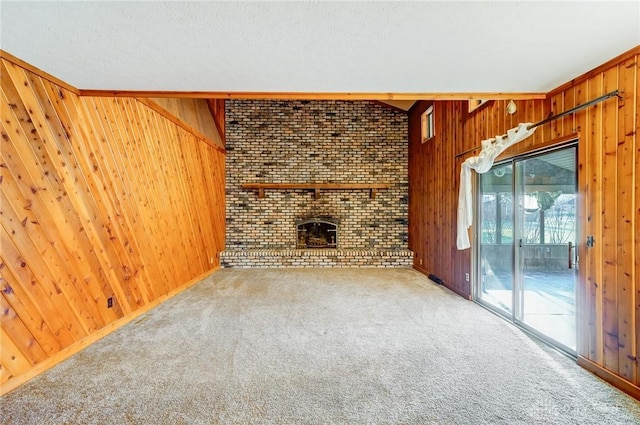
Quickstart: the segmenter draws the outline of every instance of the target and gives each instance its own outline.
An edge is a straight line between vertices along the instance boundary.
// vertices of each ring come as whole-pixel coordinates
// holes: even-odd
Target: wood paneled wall
[[[224,146],[226,145],[225,136],[226,138],[225,121],[225,109],[226,99],[207,99],[207,103],[212,115],[218,132],[221,137],[222,145]]]
[[[210,107],[212,101],[215,105],[222,103],[222,119],[224,122],[224,100],[213,100],[182,98],[150,98],[149,100],[155,103],[185,123],[197,133],[201,133],[205,137],[219,147],[224,148],[224,142],[222,136],[218,130],[217,119],[214,119],[214,112]],[[218,109],[215,112],[219,114]]]
[[[51,81],[36,70],[32,72],[3,58],[1,62],[1,142],[0,185],[1,243],[0,273],[1,281],[0,380],[3,394],[88,343],[97,335],[102,335],[217,267],[225,236],[224,153],[177,125],[171,120],[134,98],[83,97]],[[113,298],[113,307],[108,309],[107,298]]]
[[[409,223],[410,247],[415,253],[414,267],[440,277],[449,288],[468,298],[472,289],[463,277],[471,268],[471,250],[459,252],[455,247],[455,228],[460,164],[474,153],[460,154],[479,145],[481,140],[500,134],[522,122],[536,122],[617,89],[621,91],[621,99],[614,98],[538,128],[533,136],[505,152],[503,158],[579,139],[579,238],[578,253],[580,261],[578,285],[578,351],[579,363],[640,398],[640,372],[638,359],[640,351],[640,150],[639,130],[640,46],[549,93],[546,100],[517,100],[517,113],[511,116],[506,113],[507,100],[493,101],[471,113],[467,112],[467,101],[435,102],[436,136],[422,145],[420,138],[420,115],[429,105],[425,102],[418,103],[410,112],[409,126],[410,146],[410,202]],[[587,248],[585,242],[587,235],[595,236],[595,248]]]
[[[578,352],[581,357],[581,363],[590,368],[599,367],[636,386],[626,388],[640,398],[640,262],[640,140],[638,134],[640,127],[640,49],[635,49],[635,54],[627,56],[551,93],[551,101],[563,102],[565,107],[585,101],[616,89],[620,90],[621,98],[609,100],[576,115],[572,124],[580,134],[579,159],[579,184],[581,197],[580,244],[580,281],[579,320],[580,332]],[[589,234],[595,237],[595,247],[587,248],[583,242]]]
[[[421,101],[412,108],[409,117],[409,247],[414,253],[414,267],[426,274],[432,274],[443,280],[446,286],[468,299],[470,292],[470,284],[465,279],[465,274],[470,272],[469,251],[459,251],[455,248],[456,232],[457,189],[458,185],[456,152],[464,150],[464,125],[467,105],[466,101]],[[422,144],[421,138],[421,115],[432,104],[434,108],[435,136]]]

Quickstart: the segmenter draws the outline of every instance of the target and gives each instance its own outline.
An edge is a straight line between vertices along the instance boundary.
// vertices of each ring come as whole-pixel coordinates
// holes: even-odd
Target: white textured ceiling
[[[447,93],[458,92],[545,92],[640,44],[640,2],[504,2],[284,2],[1,2],[1,44],[2,49],[81,89],[192,91]]]

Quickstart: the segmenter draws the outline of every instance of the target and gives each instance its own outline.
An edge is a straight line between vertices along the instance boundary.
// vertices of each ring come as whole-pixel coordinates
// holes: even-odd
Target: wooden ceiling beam
[[[545,99],[547,94],[535,92],[515,93],[499,93],[495,92],[487,93],[477,93],[473,92],[463,93],[403,93],[363,92],[218,92],[196,91],[141,91],[119,90],[88,90],[84,89],[79,91],[82,96],[111,97],[134,97],[139,98],[154,97],[220,99],[271,100],[394,100],[462,100],[477,99],[496,100],[503,99],[524,100]]]

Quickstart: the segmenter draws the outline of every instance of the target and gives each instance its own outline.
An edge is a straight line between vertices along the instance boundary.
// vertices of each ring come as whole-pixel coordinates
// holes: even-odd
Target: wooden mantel
[[[319,198],[321,190],[350,190],[354,189],[361,190],[370,190],[370,198],[374,200],[378,190],[383,189],[388,189],[391,185],[387,183],[246,183],[241,185],[243,189],[258,189],[258,198],[265,198],[265,190],[313,190],[315,199]]]

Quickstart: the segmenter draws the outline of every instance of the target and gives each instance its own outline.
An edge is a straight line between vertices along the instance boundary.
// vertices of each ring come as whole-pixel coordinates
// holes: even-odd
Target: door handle
[[[568,268],[571,269],[573,268],[572,258],[572,254],[573,246],[572,242],[568,242]]]

